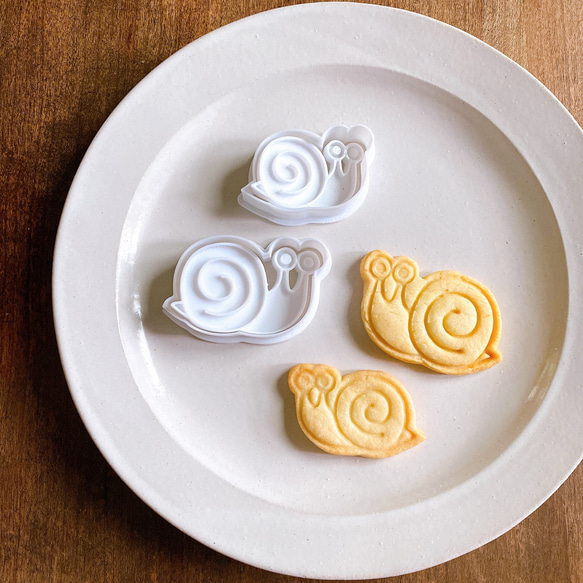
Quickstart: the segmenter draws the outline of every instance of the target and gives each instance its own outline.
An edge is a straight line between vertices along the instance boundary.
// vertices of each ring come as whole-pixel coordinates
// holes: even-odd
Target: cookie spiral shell
[[[426,278],[427,284],[420,293],[412,310],[410,328],[412,342],[422,357],[436,364],[451,368],[470,365],[481,358],[487,349],[494,330],[494,313],[496,309],[495,299],[486,287],[468,277],[448,271],[434,273]]]
[[[343,434],[355,445],[359,447],[373,450],[389,448],[395,444],[402,432],[405,425],[405,407],[402,396],[397,391],[392,383],[371,377],[364,388],[360,383],[350,380],[343,387],[338,396],[336,406],[336,415]]]

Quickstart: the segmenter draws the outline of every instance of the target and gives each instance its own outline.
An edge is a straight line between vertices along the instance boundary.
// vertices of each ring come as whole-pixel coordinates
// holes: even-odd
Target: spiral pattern
[[[264,267],[260,258],[250,250],[238,244],[225,242],[207,245],[197,250],[188,260],[183,269],[181,281],[181,295],[183,307],[192,323],[201,329],[216,332],[233,332],[241,329],[255,318],[262,308],[267,290],[267,281]]]
[[[328,170],[326,161],[322,153],[317,147],[303,139],[294,137],[277,138],[268,143],[260,154],[257,170],[258,174],[258,180],[261,184],[264,196],[271,202],[279,206],[290,207],[304,206],[316,199],[322,192],[326,183]]]
[[[338,396],[336,407],[336,416],[342,432],[353,444],[365,449],[387,449],[397,441],[403,430],[406,420],[406,412],[403,400],[399,393],[386,379],[382,380],[371,376],[364,391],[360,383],[347,382]]]
[[[435,363],[451,366],[463,366],[471,364],[481,356],[488,345],[493,332],[494,322],[493,306],[495,303],[488,289],[470,278],[453,272],[438,272],[426,278],[428,283],[419,296],[411,314],[410,331],[412,341],[419,353],[425,358]]]

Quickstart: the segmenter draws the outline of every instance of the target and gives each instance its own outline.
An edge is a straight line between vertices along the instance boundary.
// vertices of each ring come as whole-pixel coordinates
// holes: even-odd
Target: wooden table
[[[60,214],[75,171],[96,132],[124,95],[161,61],[197,37],[247,15],[292,3],[281,0],[162,0],[156,3],[139,0],[3,0],[0,6],[0,213],[2,240],[0,247],[1,339],[0,412],[0,582],[147,582],[202,581],[232,582],[291,581],[290,577],[265,572],[222,556],[177,531],[140,501],[111,470],[84,429],[70,398],[57,351],[51,311],[51,272],[52,252]],[[580,124],[583,120],[583,4],[578,0],[391,0],[381,3],[418,12],[446,22],[479,37],[512,58],[541,80],[564,104]],[[583,466],[579,468],[543,506],[504,536],[465,556],[425,571],[392,579],[401,583],[442,582],[547,582],[583,581]]]

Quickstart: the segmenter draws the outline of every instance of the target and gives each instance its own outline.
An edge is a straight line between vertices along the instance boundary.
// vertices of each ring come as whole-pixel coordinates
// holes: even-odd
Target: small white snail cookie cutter
[[[367,195],[369,184],[369,167],[374,158],[374,137],[372,131],[364,125],[343,126],[338,125],[330,128],[321,136],[307,130],[293,130],[276,133],[265,139],[256,150],[249,172],[249,183],[242,189],[238,199],[239,204],[259,216],[281,225],[294,226],[310,223],[328,223],[342,220],[356,211]]]
[[[284,341],[298,334],[308,326],[317,311],[320,282],[330,271],[331,263],[330,253],[324,244],[315,239],[300,240],[288,237],[276,238],[265,249],[246,238],[234,236],[216,236],[201,240],[189,247],[180,258],[175,269],[173,284],[173,295],[164,302],[163,311],[173,321],[199,339],[217,343],[245,342],[255,344],[270,344]],[[290,276],[293,271],[297,277],[292,286]]]

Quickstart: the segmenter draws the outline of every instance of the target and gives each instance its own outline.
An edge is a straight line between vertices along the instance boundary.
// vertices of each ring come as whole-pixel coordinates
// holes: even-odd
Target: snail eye
[[[395,266],[393,272],[393,276],[396,282],[402,284],[406,284],[412,282],[418,274],[418,269],[416,264],[407,258],[398,261]]]
[[[383,279],[387,277],[391,272],[391,264],[386,257],[376,257],[372,262],[370,266],[370,271],[374,277],[379,279]]]
[[[344,143],[338,140],[331,140],[326,146],[324,150],[324,154],[327,159],[332,160],[341,160],[345,157],[347,153],[347,149]]]
[[[298,259],[296,252],[292,249],[287,247],[283,247],[274,251],[272,258],[272,263],[275,268],[279,268],[285,271],[291,270],[295,268]]]
[[[302,392],[314,387],[314,380],[312,375],[306,372],[304,372],[296,377],[295,382],[296,385]]]
[[[334,378],[330,373],[324,372],[325,373],[320,373],[316,379],[316,386],[321,390],[326,391],[334,387],[335,382]]]
[[[323,258],[316,252],[312,250],[307,249],[300,252],[298,256],[298,264],[300,269],[305,272],[309,274],[314,272],[318,269],[322,267],[324,263]]]
[[[364,149],[360,144],[356,143],[351,143],[347,145],[346,156],[352,161],[357,163],[363,160],[364,156]]]

